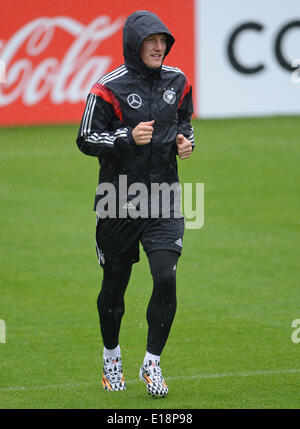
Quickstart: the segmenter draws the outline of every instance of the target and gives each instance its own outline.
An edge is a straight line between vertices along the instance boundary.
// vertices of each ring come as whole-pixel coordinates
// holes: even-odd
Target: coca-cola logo
[[[104,15],[96,18],[87,25],[85,25],[70,17],[64,16],[52,17],[41,17],[28,22],[22,27],[5,42],[0,41],[0,54],[1,60],[5,65],[5,84],[0,84],[0,106],[5,106],[11,104],[20,97],[25,105],[30,106],[37,104],[48,95],[53,104],[60,104],[65,102],[74,103],[85,100],[91,86],[99,77],[107,72],[113,60],[112,55],[105,55],[99,56],[96,52],[101,43],[119,31],[124,22],[125,17],[120,17],[112,21],[109,16]],[[54,35],[57,30],[66,32],[73,40],[66,48],[63,58],[58,59],[54,56],[45,56],[47,49],[53,42]],[[26,54],[20,58],[20,50]]]

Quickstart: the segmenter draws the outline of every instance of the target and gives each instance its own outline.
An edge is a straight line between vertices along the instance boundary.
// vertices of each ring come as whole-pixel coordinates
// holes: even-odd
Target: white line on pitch
[[[243,377],[277,375],[281,374],[296,373],[300,373],[300,369],[280,369],[278,370],[268,370],[246,371],[239,372],[233,373],[215,373],[201,374],[186,376],[174,376],[166,377],[166,381],[192,380],[193,379],[210,379],[230,377]],[[60,388],[76,388],[86,386],[91,386],[99,383],[99,379],[98,381],[71,383],[56,384],[37,386],[27,386],[6,387],[0,388],[0,392],[18,391],[39,390],[51,389]],[[136,383],[140,380],[138,379],[126,380],[127,384],[132,384]]]

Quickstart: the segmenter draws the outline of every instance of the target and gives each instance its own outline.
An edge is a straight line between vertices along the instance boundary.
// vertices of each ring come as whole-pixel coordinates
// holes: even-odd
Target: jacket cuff
[[[127,153],[132,151],[136,145],[133,138],[132,133],[132,129],[127,127],[128,129],[127,137],[120,137],[115,140],[115,146],[117,150],[119,153],[123,153],[125,152]]]

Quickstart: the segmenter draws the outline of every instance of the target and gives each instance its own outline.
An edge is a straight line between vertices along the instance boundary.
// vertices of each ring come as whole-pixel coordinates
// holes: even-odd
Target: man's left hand
[[[181,134],[178,134],[176,138],[176,143],[177,147],[178,155],[180,158],[180,159],[184,159],[189,158],[192,152],[192,146],[190,141]]]

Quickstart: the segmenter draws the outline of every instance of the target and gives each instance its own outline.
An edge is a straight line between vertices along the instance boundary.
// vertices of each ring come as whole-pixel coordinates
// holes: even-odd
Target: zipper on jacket
[[[150,116],[149,122],[150,121],[153,119],[152,116],[152,98],[153,92],[154,80],[152,76],[150,79]],[[149,159],[148,174],[149,184],[150,182],[150,176],[152,161],[152,154],[153,144],[151,139],[150,144],[150,152]],[[154,122],[154,126],[155,128],[155,124]]]

